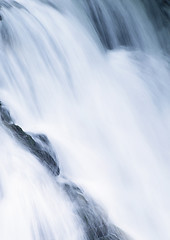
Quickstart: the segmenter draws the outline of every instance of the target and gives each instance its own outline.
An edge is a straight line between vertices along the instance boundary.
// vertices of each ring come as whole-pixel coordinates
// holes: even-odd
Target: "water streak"
[[[6,128],[1,120],[0,130],[0,240],[44,240],[76,240],[99,239],[100,233],[95,237],[90,238],[91,230],[85,218],[89,218],[94,224],[94,228],[101,229],[106,225],[114,227],[121,240],[125,238],[120,229],[124,230],[128,235],[137,240],[156,240],[169,239],[170,191],[168,186],[170,166],[169,162],[170,152],[170,116],[169,77],[170,73],[169,44],[169,7],[167,3],[161,7],[152,1],[118,0],[63,0],[24,0],[14,1],[0,1],[0,99],[11,113],[16,123],[23,128],[25,133],[46,134],[59,161],[61,176],[55,177],[37,160],[33,151],[27,151]],[[117,239],[112,235],[105,236],[104,240]],[[100,222],[98,216],[103,216],[104,224]],[[30,135],[37,142],[36,135]],[[156,21],[155,12],[160,20]],[[98,221],[101,228],[96,228]]]

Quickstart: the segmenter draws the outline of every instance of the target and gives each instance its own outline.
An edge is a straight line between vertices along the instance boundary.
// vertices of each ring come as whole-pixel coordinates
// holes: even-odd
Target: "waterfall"
[[[0,0],[0,240],[7,240],[142,240],[165,240],[170,238],[169,228],[170,202],[169,178],[170,166],[170,85],[169,81],[170,71],[170,26],[170,4],[168,0],[65,0]]]

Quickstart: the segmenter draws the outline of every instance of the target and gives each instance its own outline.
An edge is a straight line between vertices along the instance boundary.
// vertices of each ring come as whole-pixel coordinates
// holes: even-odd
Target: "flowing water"
[[[36,157],[16,141],[15,137],[0,122],[0,240],[86,240],[87,238],[82,222],[77,215],[75,206],[60,185],[66,178],[78,185],[102,207],[111,222],[120,228],[135,240],[170,240],[170,192],[169,183],[170,165],[169,161],[170,155],[170,80],[169,35],[168,20],[163,20],[163,14],[154,2],[150,0],[151,6],[147,6],[147,1],[133,0],[21,0],[17,1],[0,1],[0,99],[9,110],[16,123],[27,132],[47,134],[58,159],[61,175],[53,177],[41,163],[37,161]],[[101,239],[115,239],[106,237]]]

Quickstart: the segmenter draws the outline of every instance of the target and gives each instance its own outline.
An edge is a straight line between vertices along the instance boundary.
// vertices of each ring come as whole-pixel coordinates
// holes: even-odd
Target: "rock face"
[[[40,162],[44,165],[51,171],[53,175],[59,175],[60,171],[58,164],[58,161],[55,154],[52,149],[51,145],[48,139],[45,135],[41,134],[33,134],[33,136],[23,131],[22,128],[15,124],[12,118],[11,117],[9,112],[1,102],[0,104],[0,115],[2,122],[12,133],[19,142],[19,143],[23,145],[33,154],[38,158]]]
[[[73,205],[76,214],[79,218],[82,225],[87,240],[127,240],[129,239],[125,233],[109,221],[109,220],[104,212],[101,207],[97,204],[81,189],[78,186],[64,178],[63,177],[64,181],[58,181],[62,178],[56,178],[56,182],[64,191]],[[14,123],[14,121],[6,107],[0,102],[0,117],[3,124],[14,136],[17,140],[22,145],[39,159],[39,161],[49,169],[53,176],[59,175],[60,171],[57,160],[56,156],[48,139],[46,135],[42,134],[29,134],[23,131],[23,129]],[[1,187],[0,189],[0,198],[1,196]]]
[[[62,186],[72,203],[76,212],[79,217],[83,227],[86,234],[86,239],[89,240],[128,240],[129,238],[123,231],[110,222],[106,215],[101,207],[97,204],[82,190],[77,186],[73,183],[68,181],[64,183],[63,182]]]

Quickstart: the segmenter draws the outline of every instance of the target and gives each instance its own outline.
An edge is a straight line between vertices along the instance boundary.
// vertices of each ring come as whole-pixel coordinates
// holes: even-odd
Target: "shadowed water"
[[[0,113],[1,117],[0,128],[0,239],[5,240],[98,240],[123,240],[127,239],[146,240],[156,240],[169,239],[170,192],[168,188],[170,164],[169,166],[170,118],[169,77],[170,72],[169,49],[169,5],[167,1],[155,1],[113,0],[62,0],[49,1],[31,0],[22,0],[18,1],[0,1]]]

